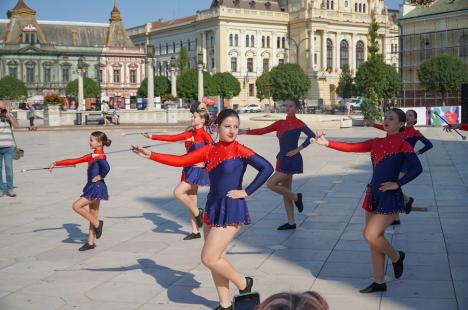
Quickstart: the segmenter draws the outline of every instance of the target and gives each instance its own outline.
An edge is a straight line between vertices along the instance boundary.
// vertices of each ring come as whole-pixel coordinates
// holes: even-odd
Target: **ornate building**
[[[77,78],[78,61],[80,57],[84,62],[85,76],[94,79],[100,83],[103,96],[120,96],[129,97],[135,94],[144,75],[144,49],[136,48],[126,34],[120,14],[115,3],[111,15],[110,24],[50,21],[36,21],[36,12],[27,6],[23,0],[19,0],[15,7],[7,12],[8,20],[0,20],[0,78],[6,75],[10,75],[25,82],[30,96],[54,93],[64,94],[67,83]]]
[[[446,54],[459,58],[468,73],[468,0],[437,0],[426,6],[418,6],[406,3],[400,7],[401,15],[399,21],[401,29],[400,38],[401,79],[402,83],[401,92],[401,101],[404,106],[428,106],[441,105],[441,94],[425,91],[421,86],[417,77],[417,71],[422,62],[437,55]],[[460,105],[460,92],[447,94],[448,105]]]
[[[311,80],[311,87],[307,98],[313,100],[323,99],[327,105],[335,103],[337,85],[342,66],[348,64],[353,72],[367,59],[368,34],[372,16],[376,19],[380,26],[379,39],[387,63],[397,66],[398,60],[396,51],[398,43],[398,29],[396,21],[397,12],[387,10],[382,0],[286,0],[280,1],[254,0],[214,0],[208,10],[197,11],[196,15],[174,20],[159,21],[128,29],[128,33],[135,45],[143,47],[150,43],[154,45],[156,50],[155,74],[168,75],[171,57],[178,57],[180,46],[188,48],[192,68],[195,67],[197,53],[202,52],[205,69],[211,73],[228,71],[238,78],[242,87],[240,95],[231,101],[235,105],[243,105],[257,102],[255,84],[256,78],[278,64],[290,62],[299,63]]]

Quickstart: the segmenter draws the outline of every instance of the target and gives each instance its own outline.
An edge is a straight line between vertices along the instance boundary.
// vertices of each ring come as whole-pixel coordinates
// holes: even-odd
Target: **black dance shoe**
[[[299,213],[302,213],[304,208],[302,200],[302,193],[297,193],[298,200],[294,202],[296,207],[297,207]]]
[[[408,202],[405,205],[405,213],[408,214],[412,211],[412,205],[414,201],[414,198],[412,197],[410,197]]]
[[[199,233],[192,233],[183,238],[183,240],[190,240],[197,239],[201,238],[201,234]]]
[[[403,262],[405,258],[405,253],[402,251],[398,251],[400,256],[400,257],[396,263],[392,263],[394,271],[394,275],[396,279],[400,278],[403,272],[404,266],[403,267]]]
[[[199,228],[203,226],[203,216],[204,212],[203,209],[199,208],[198,207],[199,213],[195,218],[196,219],[196,223]]]
[[[232,305],[228,307],[223,307],[220,305],[219,305],[213,310],[231,310],[233,309]]]
[[[96,239],[99,239],[100,238],[102,234],[103,226],[104,222],[101,220],[99,220],[99,225],[95,230]]]
[[[386,283],[379,284],[375,282],[374,281],[371,285],[364,289],[360,290],[360,293],[368,293],[379,292],[383,292],[387,290],[387,288]]]
[[[246,281],[246,287],[242,290],[239,289],[239,294],[251,293],[252,288],[253,284],[253,278],[249,277],[245,277]]]
[[[90,250],[95,248],[96,246],[95,244],[89,245],[91,244],[88,243],[84,244],[81,248],[80,246],[79,251],[85,251]]]
[[[392,226],[399,225],[401,224],[400,220],[394,220],[391,224]]]
[[[277,230],[292,230],[296,229],[296,224],[292,224],[292,225],[288,223],[286,223],[282,225],[277,228]]]

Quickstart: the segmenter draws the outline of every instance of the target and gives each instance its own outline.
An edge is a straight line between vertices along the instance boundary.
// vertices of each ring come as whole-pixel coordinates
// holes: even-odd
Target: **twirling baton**
[[[145,132],[129,133],[122,133],[121,135],[123,136],[127,136],[140,135],[154,133],[163,133],[160,131],[152,131],[150,132]]]
[[[436,115],[442,120],[450,127],[451,127],[451,124],[448,123],[447,120],[446,120],[442,117],[436,112],[433,113]],[[466,140],[466,136],[465,136],[458,131],[458,130],[453,128],[453,129],[457,134],[461,136],[462,140]]]
[[[107,155],[120,153],[124,152],[133,151],[133,148],[128,149],[120,150],[108,152],[102,155]],[[151,145],[144,146],[141,148],[149,148],[159,146],[170,144],[173,142],[166,142],[164,143],[155,144]]]
[[[22,169],[21,171],[22,173],[32,171],[49,170],[49,168],[47,167],[45,168],[36,168]],[[54,169],[61,168],[71,168],[71,167],[75,168],[77,166],[75,165],[69,165],[65,166],[58,166],[54,167]]]

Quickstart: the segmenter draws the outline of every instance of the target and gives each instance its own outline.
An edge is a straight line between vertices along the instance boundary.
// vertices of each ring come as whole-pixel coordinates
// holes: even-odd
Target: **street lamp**
[[[154,110],[154,74],[153,69],[154,49],[154,45],[148,44],[146,47],[146,52],[147,74],[147,110]]]
[[[83,78],[85,67],[84,57],[82,55],[80,58],[79,56],[77,67],[78,65],[78,105],[77,109],[80,111],[84,110],[84,91]]]
[[[291,41],[295,44],[296,48],[296,64],[299,64],[299,57],[300,47],[302,43],[309,39],[307,37],[303,39],[297,43],[292,37],[288,36],[288,39],[290,43]]]
[[[203,60],[204,56],[202,52],[199,52],[197,56],[197,60],[198,78],[198,101],[201,102],[203,101],[204,94],[203,75],[203,69],[204,65]]]
[[[176,57],[174,56],[172,56],[170,60],[171,80],[171,94],[173,97],[177,97],[176,78]]]

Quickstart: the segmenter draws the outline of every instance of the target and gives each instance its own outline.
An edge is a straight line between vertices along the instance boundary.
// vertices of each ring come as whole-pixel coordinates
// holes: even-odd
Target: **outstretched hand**
[[[143,133],[142,135],[146,138],[151,139],[151,136],[147,133]]]
[[[52,163],[48,166],[49,172],[53,172],[52,171],[55,167],[55,162]]]
[[[151,155],[151,151],[147,149],[137,145],[131,145],[132,149],[133,152],[141,157],[149,159]]]
[[[327,146],[328,146],[329,142],[325,137],[325,133],[324,135],[323,133],[319,135],[315,138],[315,142],[320,145]]]

